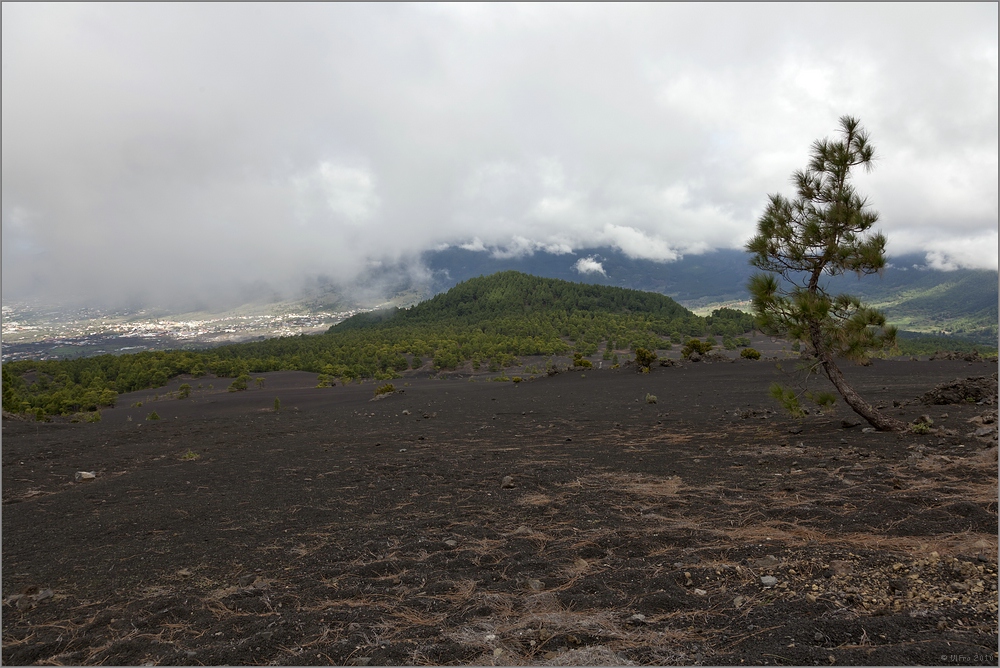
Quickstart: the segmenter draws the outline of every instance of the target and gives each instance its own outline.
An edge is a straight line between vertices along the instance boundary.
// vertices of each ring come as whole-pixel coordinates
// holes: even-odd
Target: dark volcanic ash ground
[[[177,379],[167,388],[127,395],[97,423],[3,421],[3,663],[8,664],[467,664],[490,665],[765,664],[826,665],[997,664],[997,465],[995,400],[927,406],[918,399],[940,383],[994,374],[994,362],[941,361],[880,361],[847,372],[865,396],[907,422],[926,414],[934,420],[929,434],[867,433],[845,406],[798,420],[776,412],[766,388],[781,377],[772,362],[691,363],[640,374],[631,369],[565,372],[520,383],[418,378],[394,381],[400,392],[372,401],[374,384],[316,388],[315,374],[275,372],[245,392],[228,393],[228,379]],[[195,387],[189,399],[170,398],[182,381]],[[94,473],[95,479],[75,481],[77,472]]]

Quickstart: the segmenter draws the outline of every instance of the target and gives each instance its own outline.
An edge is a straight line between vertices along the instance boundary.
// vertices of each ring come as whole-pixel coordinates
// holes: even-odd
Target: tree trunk
[[[847,404],[877,430],[884,431],[903,431],[909,428],[907,424],[897,419],[884,415],[860,396],[847,381],[836,364],[832,354],[824,346],[817,328],[811,328],[811,337],[817,354],[828,377]]]

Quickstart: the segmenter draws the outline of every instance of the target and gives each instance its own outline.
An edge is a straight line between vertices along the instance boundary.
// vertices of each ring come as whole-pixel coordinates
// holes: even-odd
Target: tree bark
[[[848,405],[878,431],[904,431],[908,428],[907,424],[897,419],[884,415],[860,396],[847,381],[843,374],[837,365],[830,351],[824,345],[818,327],[810,327],[810,333],[814,348],[827,376]]]

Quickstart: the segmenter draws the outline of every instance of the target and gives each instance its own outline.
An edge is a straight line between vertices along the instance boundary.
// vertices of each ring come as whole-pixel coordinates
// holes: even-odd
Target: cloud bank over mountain
[[[4,300],[34,297],[63,301],[238,300],[267,293],[290,294],[319,277],[345,283],[389,265],[421,276],[420,253],[453,245],[510,258],[541,251],[586,256],[586,249],[611,247],[633,258],[666,262],[717,248],[737,248],[752,234],[769,192],[791,193],[790,174],[805,165],[812,141],[834,133],[840,115],[858,115],[871,133],[879,155],[876,171],[857,180],[878,211],[893,253],[923,252],[936,267],[997,267],[997,5],[514,5],[3,5],[2,279]]]

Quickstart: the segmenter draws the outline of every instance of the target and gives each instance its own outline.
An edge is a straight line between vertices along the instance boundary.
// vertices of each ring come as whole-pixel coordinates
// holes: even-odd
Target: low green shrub
[[[230,385],[228,389],[229,392],[245,391],[247,389],[249,378],[249,374],[240,374]]]
[[[744,359],[755,360],[759,360],[761,356],[760,352],[753,348],[748,347],[741,350],[740,357]]]
[[[711,351],[714,346],[714,340],[706,341],[704,342],[694,338],[690,338],[684,345],[681,351],[681,356],[684,358],[689,358],[696,352],[703,355]]]

